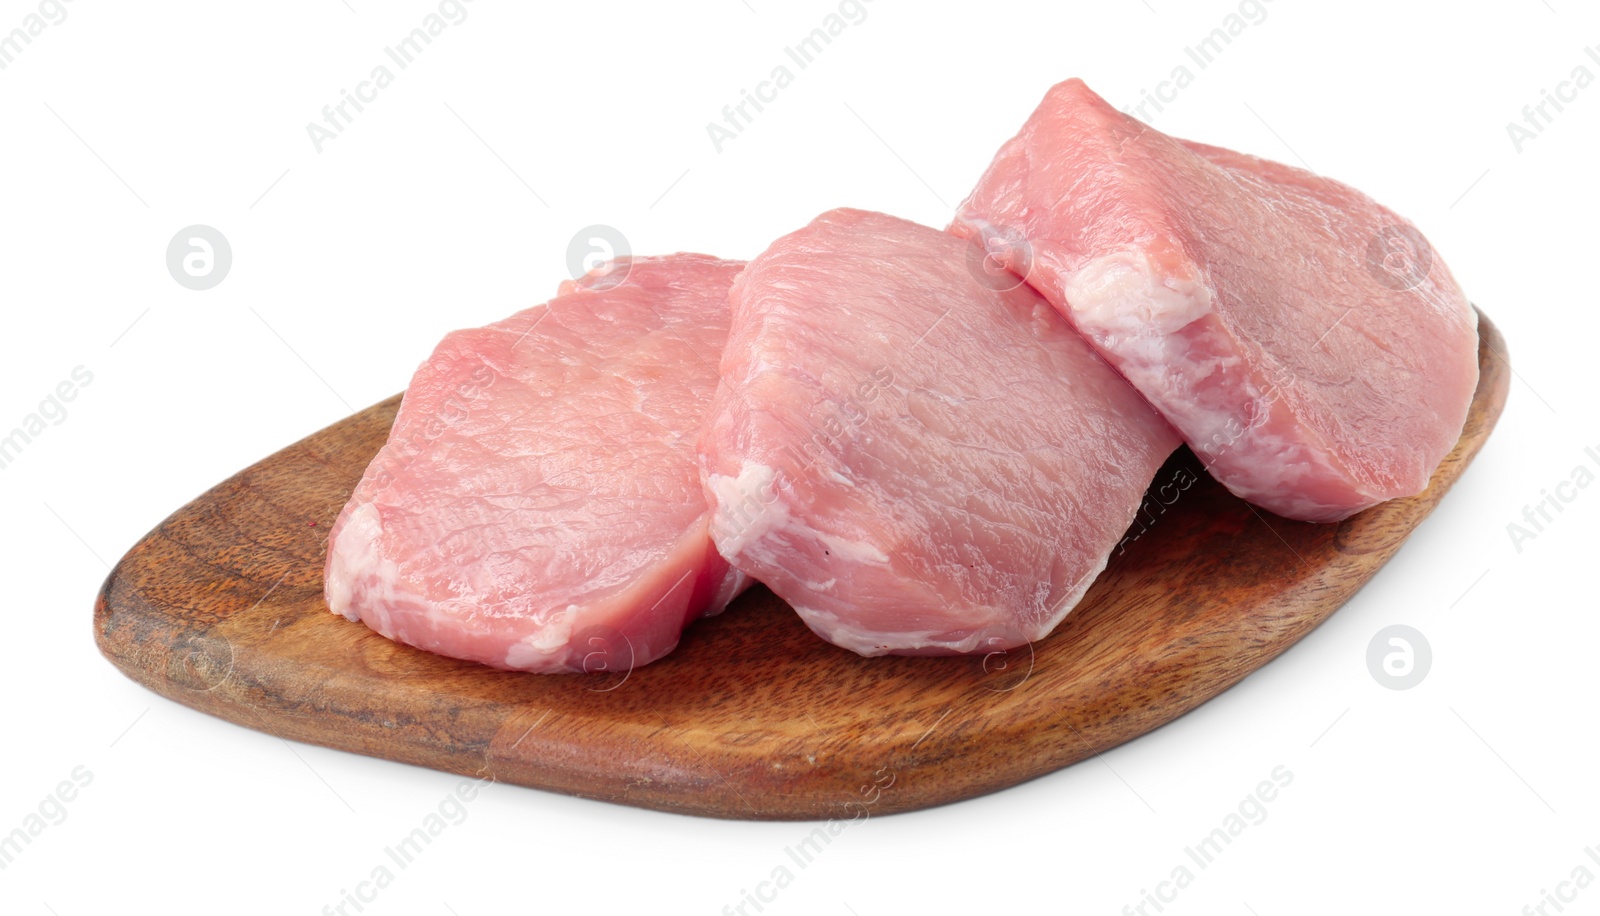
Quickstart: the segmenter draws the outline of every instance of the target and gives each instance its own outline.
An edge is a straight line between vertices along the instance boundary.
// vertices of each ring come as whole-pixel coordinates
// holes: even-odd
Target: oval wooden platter
[[[655,809],[731,818],[844,818],[917,809],[992,792],[1061,768],[1152,730],[1205,702],[1285,650],[1334,612],[1389,559],[1475,456],[1500,415],[1509,385],[1504,342],[1481,315],[1480,381],[1461,439],[1422,495],[1376,506],[1336,526],[1295,523],[1255,510],[1212,482],[1183,448],[1152,484],[1145,517],[1081,603],[1052,635],[1032,646],[982,658],[861,658],[820,641],[768,590],[753,588],[723,615],[693,624],[674,653],[651,665],[562,676],[507,673],[430,654],[391,642],[328,611],[322,596],[325,534],[389,430],[400,399],[390,398],[281,451],[210,490],[160,524],[116,565],[96,602],[94,635],[103,654],[136,682],[185,705],[274,735],[457,773]]]

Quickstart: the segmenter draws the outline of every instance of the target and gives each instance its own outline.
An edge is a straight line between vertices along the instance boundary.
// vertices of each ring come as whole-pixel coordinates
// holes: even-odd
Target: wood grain
[[[1200,705],[1282,652],[1334,612],[1389,559],[1476,455],[1501,413],[1509,382],[1504,343],[1488,318],[1481,318],[1480,381],[1462,437],[1422,495],[1381,505],[1334,526],[1291,522],[1251,508],[1214,484],[1182,449],[1151,488],[1192,473],[1197,481],[1160,509],[1053,635],[1035,645],[990,658],[862,658],[819,641],[773,594],[757,587],[721,616],[692,625],[675,654],[637,670],[561,676],[506,673],[417,651],[329,613],[321,595],[326,532],[389,429],[400,398],[377,404],[252,466],[179,510],[134,547],[109,575],[95,608],[95,636],[102,653],[132,679],[173,700],[231,721],[284,737],[449,771],[642,807],[730,818],[846,818],[916,809],[993,792],[1068,765],[1149,731]]]

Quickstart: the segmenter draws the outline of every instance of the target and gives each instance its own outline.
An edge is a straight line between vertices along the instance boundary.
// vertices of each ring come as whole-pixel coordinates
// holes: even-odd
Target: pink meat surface
[[[546,672],[613,670],[658,659],[676,646],[682,628],[701,615],[719,613],[747,582],[713,548],[693,446],[718,380],[717,363],[728,331],[727,289],[743,265],[699,255],[633,259],[622,283],[612,286],[620,272],[564,285],[558,298],[486,327],[450,333],[418,371],[405,395],[388,441],[375,458],[331,531],[325,593],[331,609],[392,639],[434,652],[507,669]]]
[[[1179,442],[1175,433],[1035,292],[1014,279],[1006,290],[987,286],[969,244],[946,233],[881,214],[838,209],[776,242],[747,268],[730,292],[733,320],[713,410],[700,444],[707,492],[714,506],[711,536],[728,562],[772,588],[824,639],[863,655],[971,653],[1013,647],[1047,635],[1080,599],[1129,525],[1155,471]]]
[[[952,232],[982,241],[990,253],[1041,291],[1184,436],[1215,477],[1235,494],[1287,517],[1316,521],[1334,521],[1386,499],[1419,493],[1460,435],[1477,380],[1476,314],[1446,267],[1411,224],[1352,188],[1305,171],[1222,149],[1176,140],[1117,111],[1076,79],[1054,86],[1015,138],[1006,143],[957,215]]]

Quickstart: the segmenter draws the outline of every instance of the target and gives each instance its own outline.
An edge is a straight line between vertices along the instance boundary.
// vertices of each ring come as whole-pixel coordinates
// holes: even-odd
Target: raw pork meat
[[[412,379],[390,435],[331,531],[325,592],[330,609],[398,641],[441,654],[510,669],[544,672],[617,670],[657,659],[676,646],[682,627],[703,614],[719,613],[746,583],[713,549],[693,447],[717,382],[717,362],[728,331],[727,289],[743,265],[699,255],[633,259],[608,273],[565,284],[558,298],[487,327],[453,332]]]
[[[1007,142],[960,211],[951,231],[981,241],[992,255],[1033,284],[1179,429],[1216,478],[1235,493],[1287,518],[1334,521],[1386,499],[1419,493],[1460,435],[1477,379],[1476,314],[1448,270],[1411,224],[1351,188],[1305,171],[1222,149],[1177,141],[1117,111],[1076,79],[1054,86],[1014,140]]]
[[[772,244],[737,280],[730,295],[734,315],[717,395],[701,444],[707,493],[714,504],[712,538],[731,564],[772,588],[824,639],[863,655],[971,653],[1007,648],[1044,637],[1080,599],[1129,525],[1153,475],[1178,442],[1176,434],[1034,291],[1016,281],[999,290],[975,267],[971,245],[946,233],[880,214],[838,209]]]

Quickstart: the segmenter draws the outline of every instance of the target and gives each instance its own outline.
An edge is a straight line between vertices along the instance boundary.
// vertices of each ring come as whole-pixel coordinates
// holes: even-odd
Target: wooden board
[[[1503,340],[1486,318],[1481,320],[1480,383],[1461,439],[1421,496],[1383,504],[1335,526],[1295,523],[1255,510],[1210,481],[1187,450],[1180,450],[1151,488],[1196,474],[1188,489],[1169,488],[1153,506],[1161,510],[1051,636],[1030,647],[986,658],[862,658],[819,641],[774,595],[757,587],[721,616],[692,625],[675,654],[639,669],[561,676],[506,673],[397,645],[328,611],[322,596],[325,534],[390,427],[400,398],[377,404],[268,458],[212,489],[163,522],[124,557],[107,579],[95,610],[95,637],[102,652],[129,677],[168,698],[225,719],[284,737],[464,774],[644,807],[731,818],[845,818],[921,808],[992,792],[1058,769],[1145,733],[1198,706],[1282,652],[1334,612],[1389,559],[1475,456],[1502,411],[1509,379]]]

